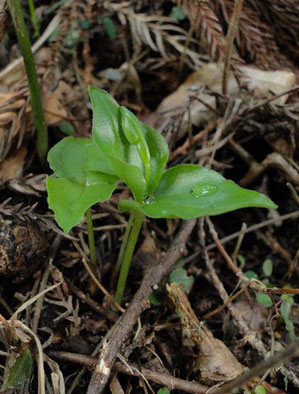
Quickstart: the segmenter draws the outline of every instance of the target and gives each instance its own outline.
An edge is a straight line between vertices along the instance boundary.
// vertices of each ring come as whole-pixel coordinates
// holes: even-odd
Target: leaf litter
[[[227,95],[222,94],[221,85],[223,69],[221,63],[226,45],[225,31],[230,20],[233,4],[230,0],[206,2],[179,1],[172,5],[182,7],[186,18],[176,21],[170,17],[172,4],[161,0],[154,3],[145,1],[110,3],[65,1],[48,15],[46,6],[35,2],[45,31],[35,44],[37,65],[46,118],[53,146],[69,132],[76,137],[89,137],[91,129],[90,107],[86,87],[91,83],[112,93],[122,105],[128,106],[141,119],[159,129],[171,146],[169,166],[187,163],[206,165],[238,183],[268,194],[279,206],[278,214],[244,210],[214,218],[213,223],[219,241],[236,232],[240,239],[242,223],[252,226],[273,219],[268,227],[249,232],[240,242],[239,252],[244,258],[238,267],[241,271],[254,270],[259,281],[263,281],[263,262],[270,258],[273,269],[265,288],[296,289],[296,263],[298,259],[298,231],[295,220],[298,216],[298,127],[299,113],[297,84],[298,78],[293,40],[299,30],[293,18],[282,18],[281,14],[296,15],[296,2],[286,0],[266,1],[251,8],[244,4],[240,18]],[[117,315],[103,295],[89,295],[88,277],[73,242],[76,238],[87,259],[86,228],[78,225],[67,238],[56,226],[47,205],[44,184],[46,169],[41,168],[34,155],[35,140],[25,74],[14,46],[16,42],[11,29],[2,43],[0,81],[1,85],[0,102],[1,256],[1,324],[8,335],[0,349],[6,376],[14,380],[15,392],[21,388],[34,392],[43,392],[41,354],[53,372],[45,370],[48,392],[64,393],[65,385],[70,392],[86,392],[91,376],[87,369],[81,369],[83,355],[96,357],[110,337]],[[167,277],[155,285],[160,294],[159,305],[146,305],[148,309],[132,325],[136,324],[133,335],[124,341],[119,349],[121,357],[115,364],[114,390],[155,391],[167,387],[175,392],[205,392],[212,386],[233,378],[290,342],[290,335],[285,325],[293,323],[296,331],[296,297],[287,305],[278,293],[261,293],[270,297],[269,309],[257,303],[254,291],[240,283],[238,275],[227,264],[221,248],[205,250],[199,232],[206,233],[206,247],[215,243],[207,226],[199,223],[186,244],[187,254],[179,259],[173,269],[185,269],[175,279],[182,283],[192,276],[187,297],[178,286],[182,299],[176,306],[187,305],[192,317],[191,322],[175,312],[168,298],[165,284]],[[113,270],[123,233],[122,226],[128,219],[116,211],[118,199],[127,193],[123,185],[119,185],[116,194],[109,203],[93,206],[93,217],[97,228],[98,272],[101,284],[112,294],[114,289]],[[146,271],[163,258],[181,225],[178,219],[146,220],[126,298],[127,308]],[[298,366],[289,360],[257,380],[248,382],[248,391],[262,385],[269,393],[277,386],[282,393],[298,389]],[[39,360],[24,378],[18,373],[13,377],[21,358],[35,359],[34,342],[38,348]],[[24,307],[13,329],[10,313]],[[204,315],[220,307],[224,302],[225,307],[206,321],[201,322]],[[64,284],[55,288],[43,299],[42,292],[57,281]],[[225,244],[225,252],[230,256],[236,243],[232,240]],[[40,299],[35,306],[25,302],[37,294]],[[151,365],[163,363],[164,369],[157,374]],[[48,342],[43,328],[52,331]],[[229,300],[239,290],[243,290],[236,300]],[[17,351],[10,353],[9,344],[15,344]],[[125,375],[136,376],[129,383]],[[186,329],[190,344],[185,343]],[[42,343],[49,343],[43,353]],[[281,318],[278,308],[283,305]],[[8,352],[7,361],[3,352]]]

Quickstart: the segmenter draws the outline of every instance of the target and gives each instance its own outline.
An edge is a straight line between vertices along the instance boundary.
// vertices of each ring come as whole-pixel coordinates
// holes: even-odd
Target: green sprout
[[[47,177],[48,203],[54,212],[57,223],[67,233],[82,220],[87,210],[94,204],[108,200],[120,181],[125,183],[132,192],[132,199],[119,201],[119,212],[131,211],[131,217],[128,230],[122,245],[119,259],[120,271],[116,292],[115,301],[121,303],[130,264],[144,217],[157,218],[177,218],[188,219],[219,214],[246,207],[262,207],[272,209],[278,208],[269,198],[255,191],[246,190],[214,171],[192,164],[182,164],[166,169],[169,153],[168,145],[163,136],[147,125],[139,121],[135,115],[126,108],[121,106],[105,91],[91,86],[89,90],[93,111],[92,139],[68,137],[62,140],[51,149],[48,156],[49,164],[57,177]]]

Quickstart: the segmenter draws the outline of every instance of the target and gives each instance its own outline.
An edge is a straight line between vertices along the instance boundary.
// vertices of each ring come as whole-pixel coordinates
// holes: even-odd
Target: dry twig
[[[148,298],[153,290],[153,286],[157,285],[170,270],[179,257],[185,252],[186,244],[187,240],[195,225],[196,220],[191,220],[184,223],[180,231],[165,256],[156,266],[149,268],[146,272],[139,288],[133,299],[123,315],[114,327],[112,336],[107,344],[103,347],[102,352],[95,369],[88,388],[87,394],[98,394],[102,393],[109,379],[115,358],[122,344],[129,336],[138,318],[143,311],[148,308]]]
[[[143,368],[139,369],[136,365],[129,363],[119,362],[115,362],[113,368],[116,371],[127,375],[139,377],[143,376],[147,379],[167,387],[170,389],[182,390],[183,392],[200,394],[202,393],[206,393],[208,387],[204,385],[194,382],[187,381],[182,379],[176,378],[169,374],[156,372],[149,369]],[[81,354],[78,354],[60,351],[51,351],[50,355],[58,359],[76,363],[90,367],[96,366],[97,362],[96,358]]]

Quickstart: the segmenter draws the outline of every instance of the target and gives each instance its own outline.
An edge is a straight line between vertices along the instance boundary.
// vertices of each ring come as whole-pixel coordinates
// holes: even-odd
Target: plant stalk
[[[35,38],[39,37],[40,33],[40,30],[38,21],[36,15],[35,7],[34,5],[34,1],[32,0],[28,0],[28,3],[30,12],[30,16],[31,20],[34,30],[34,36]]]
[[[13,22],[17,37],[22,53],[29,86],[32,110],[35,126],[37,130],[37,149],[39,157],[42,161],[44,161],[48,148],[48,133],[45,121],[40,91],[38,82],[38,78],[33,56],[30,42],[23,16],[20,0],[8,0],[8,4]]]
[[[124,235],[122,241],[118,256],[117,262],[114,268],[113,273],[113,282],[118,274],[123,260],[123,256],[126,249],[128,240],[132,227],[134,220],[134,213],[131,213],[129,220],[126,227]]]
[[[133,219],[133,224],[130,233],[128,237],[127,244],[123,255],[119,277],[116,291],[115,300],[117,303],[121,305],[122,300],[127,278],[131,262],[135,247],[138,237],[145,215],[139,212],[132,213]]]

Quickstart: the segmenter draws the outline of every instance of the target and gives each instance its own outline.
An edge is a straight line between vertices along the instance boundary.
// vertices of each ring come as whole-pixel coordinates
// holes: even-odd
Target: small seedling
[[[121,106],[105,91],[91,86],[89,90],[93,111],[92,139],[84,139],[69,137],[62,140],[50,150],[48,157],[50,165],[56,176],[47,178],[48,201],[50,208],[54,211],[56,220],[62,229],[67,233],[82,220],[86,211],[94,204],[108,200],[120,181],[124,182],[131,190],[133,198],[119,201],[120,212],[131,211],[131,219],[119,260],[121,265],[115,299],[120,303],[122,299],[129,267],[142,223],[145,216],[152,218],[177,218],[188,219],[219,214],[246,207],[260,207],[275,209],[276,205],[267,197],[255,191],[246,190],[214,171],[192,164],[182,164],[166,169],[169,152],[168,146],[163,136],[147,125],[140,122],[132,112]]]

